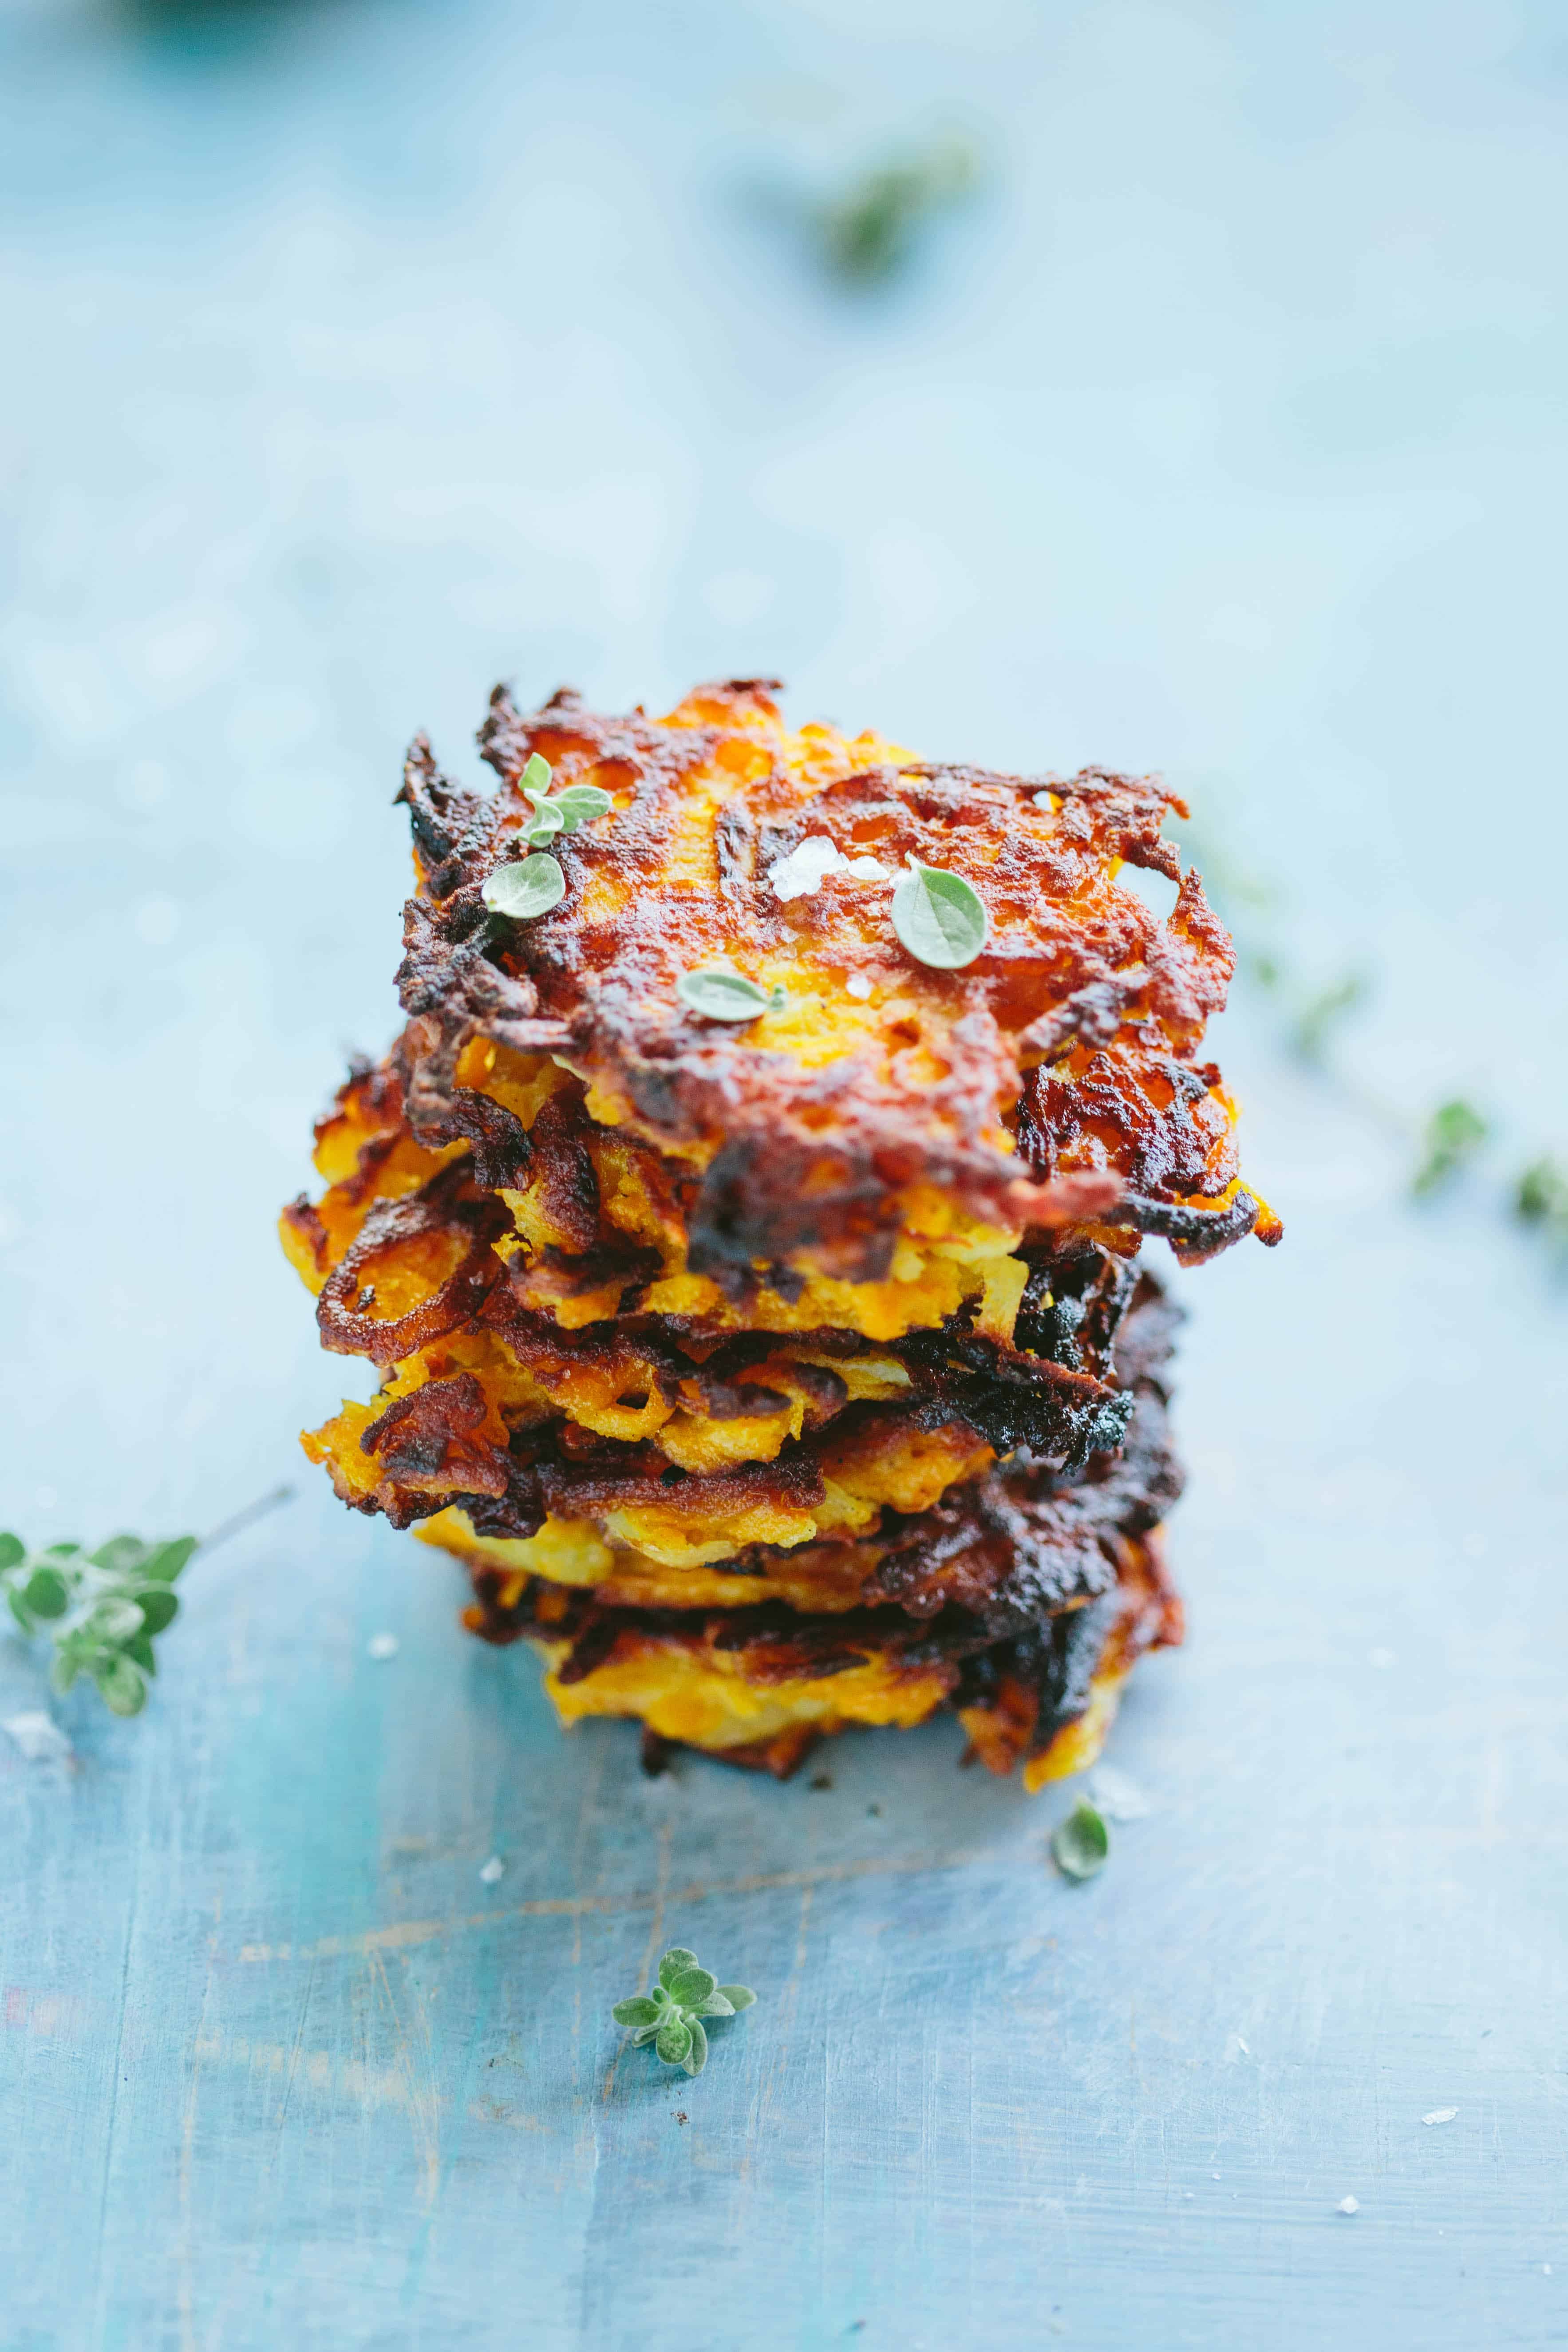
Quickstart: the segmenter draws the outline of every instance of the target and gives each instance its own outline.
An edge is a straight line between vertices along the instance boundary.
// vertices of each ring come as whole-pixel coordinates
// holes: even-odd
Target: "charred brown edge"
[[[504,1271],[491,1246],[509,1223],[503,1202],[464,1197],[469,1171],[460,1160],[442,1171],[418,1192],[374,1208],[318,1297],[317,1318],[323,1345],[331,1351],[363,1356],[382,1365],[396,1362],[469,1321]],[[425,1233],[450,1231],[455,1226],[467,1229],[471,1240],[463,1259],[439,1287],[405,1315],[379,1319],[358,1308],[363,1270],[378,1255]]]

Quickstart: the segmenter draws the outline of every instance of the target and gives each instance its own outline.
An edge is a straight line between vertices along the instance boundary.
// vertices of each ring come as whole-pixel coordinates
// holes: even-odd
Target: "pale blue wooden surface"
[[[389,800],[405,737],[423,722],[458,768],[493,676],[658,703],[698,675],[780,667],[810,710],[995,761],[1163,763],[1287,889],[1280,924],[1310,970],[1363,958],[1378,982],[1348,1057],[1367,1093],[1398,1111],[1468,1087],[1504,1122],[1498,1170],[1564,1125],[1562,726],[1563,41],[1550,6],[1064,7],[865,0],[799,8],[338,7],[158,37],[113,14],[15,0],[0,16],[5,638],[0,669],[6,856],[4,1509],[37,1538],[207,1526],[294,1470],[293,1432],[342,1392],[269,1231],[344,1046],[386,1037],[405,845]],[[1283,1252],[1240,1251],[1194,1281],[1180,1414],[1194,1481],[1173,1529],[1192,1645],[1144,1669],[1110,1751],[1156,1802],[1089,1889],[1050,1873],[1044,1842],[1065,1802],[955,1771],[955,1729],[841,1744],[828,1790],[762,1784],[693,1762],[649,1785],[623,1727],[557,1734],[527,1658],[468,1643],[445,1562],[332,1505],[301,1465],[299,1501],[195,1568],[153,1707],[129,1727],[68,1702],[75,1768],[27,1765],[0,1739],[1,2343],[10,2352],[890,2347],[1531,2347],[1568,2342],[1563,1294],[1496,1213],[1497,1173],[1431,1214],[1405,1208],[1397,1144],[1286,1061],[1262,1012],[1240,1010],[1219,1044],[1248,1101],[1251,1163],[1290,1223]],[[812,280],[756,191],[849,163],[886,131],[957,114],[991,141],[994,183],[900,291],[858,307]],[[760,1991],[694,2085],[620,2048],[606,2011],[674,1938]],[[0,1713],[38,1703],[38,1662],[0,1641]]]

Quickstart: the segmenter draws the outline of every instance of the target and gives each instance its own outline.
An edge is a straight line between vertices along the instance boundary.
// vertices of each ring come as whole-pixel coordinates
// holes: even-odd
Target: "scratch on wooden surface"
[[[434,2057],[426,2010],[416,1992],[411,1996],[420,2032],[421,2049],[416,2061],[412,2033],[406,2029],[383,1959],[378,1953],[372,1956],[372,1969],[393,2023],[398,2069],[404,2079],[416,2149],[421,2160],[424,2184],[419,2200],[426,2214],[433,2210],[440,2187],[440,2101],[434,2073]]]
[[[199,2037],[194,2053],[200,2063],[219,2065],[268,2081],[292,2075],[301,2095],[353,2103],[363,2108],[387,2107],[413,2113],[407,2069],[402,2063],[379,2067],[363,2059],[343,2057],[326,2047],[301,2053],[297,2040],[292,2045],[218,2032]]]
[[[126,2018],[130,2000],[132,1958],[141,1907],[142,1878],[140,1858],[142,1848],[138,1844],[138,1864],[132,1878],[130,1909],[124,1928],[107,2122],[104,2133],[96,2232],[92,2291],[94,2340],[101,2339],[106,2328],[106,2299],[110,2283],[105,2274],[108,2211],[113,2164]]]
[[[269,2176],[276,2163],[283,2143],[288,2115],[298,2070],[305,2029],[310,2012],[318,1962],[312,1959],[303,1995],[299,2003],[295,2029],[274,2136],[268,2170]]]
[[[1487,1743],[1483,1763],[1480,1809],[1480,1830],[1485,1843],[1489,1845],[1499,1843],[1500,1835],[1501,1803],[1504,1771],[1504,1744],[1501,1737],[1495,1733]]]
[[[651,1984],[660,1951],[672,1845],[672,1827],[668,1820],[661,1823],[658,1832],[657,1880],[652,1900],[652,1916],[639,1968],[637,1982],[639,1990]],[[624,2042],[612,2058],[602,2089],[606,2099],[612,2092],[621,2055],[627,2045]]]
[[[195,2352],[193,2239],[193,2188],[195,2129],[206,2021],[212,1994],[216,1941],[216,1934],[208,1938],[207,1964],[182,2113],[179,2176],[179,2231],[176,2298],[180,2329],[181,2352]],[[221,1916],[221,1904],[215,1910],[215,1927]]]
[[[769,2039],[766,2057],[737,2175],[743,2189],[749,2191],[753,2184],[753,2152],[769,2145],[775,2091],[789,2071],[790,2044],[805,1965],[809,1926],[815,1893],[815,1877],[802,1873],[802,1898],[795,1946],[790,1973],[774,2003],[774,2029]],[[744,2200],[736,2200],[733,2236],[739,2237],[745,2231]]]
[[[751,1874],[726,1880],[699,1881],[670,1888],[658,1884],[651,1890],[628,1894],[542,1898],[451,1918],[399,1922],[351,1936],[322,1937],[310,1944],[246,1944],[237,1954],[240,1964],[364,1956],[417,1946],[447,1936],[531,1917],[607,1916],[655,1913],[648,1948],[657,1945],[667,1908],[719,1897],[880,1877],[959,1870],[993,1858],[981,1850],[902,1857],[874,1857],[796,1870]],[[668,1870],[668,1827],[660,1832],[662,1866]]]

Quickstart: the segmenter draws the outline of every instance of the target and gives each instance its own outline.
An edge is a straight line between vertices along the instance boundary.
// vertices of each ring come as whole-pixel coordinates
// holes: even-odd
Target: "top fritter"
[[[1197,1061],[1206,1018],[1223,1006],[1235,960],[1229,939],[1160,826],[1183,803],[1157,781],[1091,771],[1027,779],[919,761],[876,737],[785,727],[766,681],[700,688],[666,719],[594,716],[569,692],[524,718],[499,688],[479,740],[502,786],[491,798],[444,781],[423,738],[412,749],[402,794],[413,815],[419,890],[407,905],[400,994],[412,1021],[402,1052],[407,1117],[424,1144],[470,1142],[480,1185],[517,1186],[531,1158],[525,1121],[484,1083],[482,1045],[551,1060],[585,1083],[588,1119],[636,1134],[683,1170],[689,1264],[724,1286],[813,1275],[871,1283],[886,1276],[901,1236],[929,1229],[931,1204],[993,1234],[1080,1224],[1125,1254],[1142,1232],[1167,1235],[1184,1258],[1203,1258],[1252,1231],[1272,1243],[1279,1226],[1238,1181],[1232,1104],[1215,1066]],[[971,886],[984,910],[984,945],[960,969],[937,968],[902,943],[894,894],[918,866]],[[690,975],[719,971],[754,982],[760,1010],[740,1023],[699,1011]],[[1162,921],[1115,878],[1125,863],[1181,881],[1173,912]],[[563,894],[514,887],[528,830],[564,877]],[[538,820],[542,779],[570,821]],[[493,910],[538,898],[545,911],[520,917]]]

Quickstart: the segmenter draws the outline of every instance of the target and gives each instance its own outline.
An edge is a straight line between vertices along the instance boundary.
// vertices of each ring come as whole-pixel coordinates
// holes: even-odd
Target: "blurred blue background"
[[[9,1369],[0,1516],[36,1539],[212,1524],[293,1468],[292,1431],[342,1393],[269,1231],[346,1048],[387,1039],[407,844],[390,800],[414,729],[461,775],[491,682],[663,709],[699,677],[779,674],[792,709],[1005,767],[1160,766],[1193,801],[1206,852],[1272,890],[1230,907],[1302,995],[1365,974],[1325,1076],[1290,1055],[1285,994],[1243,987],[1216,1045],[1248,1105],[1247,1164],[1289,1232],[1197,1277],[1182,1412],[1195,1482],[1175,1528],[1195,1638],[1131,1704],[1115,1749],[1163,1800],[1094,1891],[1067,1891],[1040,1867],[1052,1808],[953,1775],[950,1730],[849,1746],[833,1797],[754,1789],[700,1767],[664,1795],[635,1780],[630,1736],[603,1726],[559,1742],[522,1661],[468,1655],[441,1567],[316,1493],[202,1568],[152,1711],[126,1727],[70,1701],[71,1774],[0,1756],[0,1800],[20,1858],[0,1928],[22,2108],[6,2347],[510,2344],[520,2307],[551,2346],[970,2342],[1314,2346],[1568,2343],[1563,2223],[1563,1297],[1547,1254],[1506,1215],[1512,1172],[1566,1129],[1562,700],[1566,21],[1546,0],[1235,6],[910,0],[169,6],[0,4],[0,769],[7,1082],[0,1230]],[[736,1970],[770,1996],[686,2101],[600,2079],[651,1916],[685,1940],[721,1910]],[[888,159],[958,136],[978,173],[884,284],[834,276],[810,210]],[[1456,1093],[1486,1109],[1495,1141],[1448,1198],[1408,1204],[1417,1122]],[[573,2002],[571,2099],[519,2027],[545,1999]],[[509,1852],[508,1927],[461,1937],[490,1845]],[[323,1990],[312,1954],[330,1934],[382,1977]],[[12,1641],[0,1662],[6,1707],[39,1705],[37,1659]],[[667,1920],[662,1892],[710,1871],[731,1891]],[[921,2019],[925,2063],[894,2061],[899,2003]],[[483,2107],[496,2050],[519,2072],[504,2117]],[[395,1668],[364,1664],[368,1631],[405,1630]],[[384,1965],[407,1918],[450,1923]],[[36,2168],[64,2147],[71,2186],[41,2194]]]

